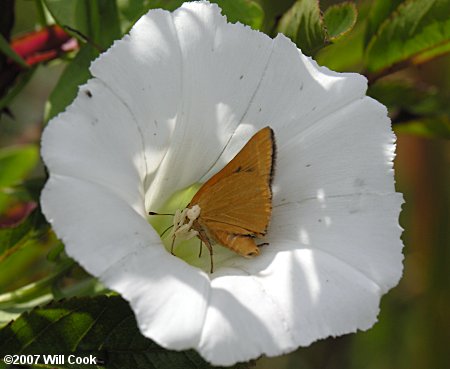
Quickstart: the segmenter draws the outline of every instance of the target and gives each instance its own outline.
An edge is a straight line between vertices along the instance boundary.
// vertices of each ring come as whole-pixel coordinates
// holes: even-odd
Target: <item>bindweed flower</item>
[[[357,74],[332,72],[302,54],[283,34],[273,39],[244,25],[227,23],[218,6],[204,2],[186,3],[173,13],[156,9],[143,16],[123,39],[117,42],[91,65],[92,79],[80,88],[77,98],[65,111],[50,122],[42,138],[42,155],[51,175],[42,194],[42,209],[66,247],[66,252],[103,283],[129,301],[142,333],[168,349],[180,350],[193,348],[212,364],[228,365],[265,355],[272,356],[283,354],[322,338],[368,329],[376,322],[381,296],[398,283],[402,271],[401,230],[397,223],[403,196],[395,192],[392,164],[395,141],[385,107],[365,95],[367,79]],[[177,243],[174,256],[170,252],[170,232],[163,232],[174,220],[169,216],[148,216],[148,211],[169,212],[182,211],[201,184],[222,169],[259,129],[268,125],[274,130],[277,147],[272,217],[259,257],[246,259],[217,244],[214,248],[214,273],[209,273],[209,253],[199,257],[197,237]]]

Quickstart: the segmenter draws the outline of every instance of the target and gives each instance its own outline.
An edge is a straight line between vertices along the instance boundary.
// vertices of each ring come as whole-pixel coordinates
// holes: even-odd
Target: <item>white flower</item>
[[[357,74],[331,72],[304,55],[282,34],[274,39],[240,24],[228,24],[216,5],[200,2],[185,4],[173,13],[154,9],[140,19],[128,35],[116,43],[90,66],[93,77],[80,91],[72,106],[50,122],[42,138],[42,154],[51,176],[42,194],[42,209],[71,256],[87,270],[130,302],[142,333],[166,348],[178,350],[193,348],[212,364],[228,365],[262,355],[280,355],[322,338],[370,328],[376,321],[380,297],[398,282],[402,268],[399,214],[403,196],[395,192],[393,175],[394,139],[385,107],[365,95],[367,79]],[[269,125],[275,130],[277,157],[273,191],[273,211],[265,247],[255,259],[246,259],[215,245],[215,273],[208,274],[209,258],[207,251],[198,260],[198,238],[177,245],[175,257],[165,248],[159,236],[173,218],[160,216],[150,219],[148,211],[173,211],[186,205],[200,184],[222,168],[258,129]]]

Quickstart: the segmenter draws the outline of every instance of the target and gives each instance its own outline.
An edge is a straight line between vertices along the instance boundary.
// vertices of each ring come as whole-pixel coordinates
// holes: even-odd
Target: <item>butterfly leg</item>
[[[175,234],[172,239],[171,247],[170,251],[172,255],[175,255],[173,251],[174,247],[175,239]]]
[[[208,238],[204,234],[200,233],[201,239],[205,244],[209,251],[210,257],[210,273],[212,274],[214,270],[213,255],[213,249],[211,244]]]
[[[201,242],[203,242],[208,249],[209,250],[210,258],[210,273],[212,274],[214,270],[213,255],[213,250],[212,245],[207,235],[203,229],[200,228],[202,227],[194,227],[194,229],[198,231],[198,237],[200,238]]]
[[[199,256],[198,257],[200,258],[202,254],[202,241],[200,238],[199,242],[200,240],[199,249]]]
[[[212,246],[209,242],[206,242],[206,247],[208,248],[210,255],[210,273],[212,274],[214,270],[213,255],[213,250]]]

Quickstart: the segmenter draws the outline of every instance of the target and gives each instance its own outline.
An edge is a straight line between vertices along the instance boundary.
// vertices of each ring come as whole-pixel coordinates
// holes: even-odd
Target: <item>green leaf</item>
[[[36,165],[39,159],[39,148],[35,145],[27,145],[25,146],[4,148],[0,150],[0,188],[11,186],[25,179],[25,178]]]
[[[44,0],[48,9],[57,23],[70,31],[74,31],[75,36],[82,35],[87,38],[87,42],[94,43],[90,46],[98,46],[105,50],[111,45],[114,40],[121,37],[121,33],[117,6],[115,1],[111,0]]]
[[[6,251],[12,248],[25,239],[28,234],[30,233],[33,228],[34,224],[34,216],[30,216],[19,225],[15,227],[7,228],[0,228],[0,261],[4,255]]]
[[[366,55],[367,57],[367,64],[369,72],[376,72],[406,61],[415,56],[432,48],[435,48],[450,41],[450,19],[449,14],[450,4],[450,0],[406,0],[390,13],[389,17],[385,19],[369,42]]]
[[[33,75],[36,69],[35,67],[27,69],[19,74],[18,79],[13,86],[9,88],[7,92],[4,96],[0,98],[0,113],[3,108],[8,106],[11,102],[22,90],[28,83]]]
[[[346,35],[330,45],[321,49],[314,57],[318,64],[325,66],[335,71],[342,72],[357,72],[362,73],[363,69],[364,54],[362,38],[363,40],[363,28],[361,23],[357,23],[353,30]]]
[[[358,17],[355,26],[347,33],[342,37],[336,39],[329,45],[319,50],[317,54],[314,57],[319,64],[327,67],[333,70],[341,72],[357,72],[362,73],[365,71],[364,64],[364,38],[366,27],[366,19],[369,8],[367,4],[363,3],[358,6]]]
[[[395,81],[389,80],[380,80],[369,87],[368,95],[378,100],[388,107],[390,116],[392,117],[395,132],[400,133],[406,133],[430,137],[450,138],[450,106],[448,102],[450,99],[450,95],[444,91],[438,89],[434,86],[425,86],[423,83],[419,84],[402,80]]]
[[[393,126],[396,133],[409,134],[432,138],[439,138],[450,139],[450,119],[446,116],[439,117],[425,117],[421,119],[412,120],[405,122],[400,123]]]
[[[8,42],[3,36],[4,35],[0,34],[0,51],[16,62],[24,68],[28,69],[29,65],[11,48]]]
[[[47,177],[37,177],[33,178],[27,179],[22,182],[20,186],[16,187],[15,190],[17,197],[20,197],[22,201],[32,201],[39,202],[41,192],[47,180]],[[19,196],[19,191],[20,193],[21,196]]]
[[[297,2],[284,14],[279,23],[277,31],[281,32],[290,38],[302,51],[304,53],[311,56],[312,55],[326,44],[326,31],[324,27],[322,16],[320,10],[318,0],[297,0]]]
[[[94,31],[93,40],[105,50],[116,40],[121,38],[122,34],[120,27],[119,16],[116,1],[108,0],[98,0],[96,1],[90,0],[91,8],[91,26]]]
[[[172,11],[180,7],[185,1],[183,0],[150,0],[146,1],[146,9],[154,9],[159,8],[167,10]]]
[[[44,233],[48,230],[48,226],[39,208],[32,212],[29,216],[18,225],[13,227],[4,228],[0,228],[0,261],[1,261],[10,255],[14,251],[25,244],[30,239]]]
[[[117,296],[99,296],[92,298],[75,298],[64,301],[53,302],[41,308],[37,308],[28,313],[24,313],[16,320],[0,330],[0,358],[7,354],[63,354],[66,358],[66,364],[57,366],[61,368],[74,367],[67,364],[67,355],[85,356],[92,355],[99,359],[101,363],[96,367],[119,368],[124,369],[171,368],[199,369],[213,368],[194,351],[171,351],[164,349],[140,334],[136,324],[135,318],[127,302]],[[76,365],[78,369],[92,369],[93,365]],[[239,365],[240,368],[249,367],[245,365]]]
[[[442,55],[450,52],[450,41],[445,43],[444,43],[430,49],[426,50],[413,58],[413,64],[421,64],[430,61],[430,60]]]
[[[12,187],[0,188],[0,214],[5,213],[10,207],[14,207],[15,205],[34,202],[34,203],[38,203],[40,198],[40,193],[45,183],[46,178],[40,177],[38,178],[33,178],[22,180],[20,184],[16,184]]]
[[[222,9],[222,13],[227,16],[228,21],[234,23],[239,22],[248,25],[252,28],[257,30],[261,29],[263,22],[264,14],[263,10],[259,4],[254,1],[246,0],[235,0],[231,1],[227,0],[212,0],[211,2],[217,3]]]
[[[89,69],[92,60],[98,56],[98,51],[93,47],[89,45],[84,45],[73,60],[68,64],[51,94],[47,103],[45,115],[45,121],[49,120],[56,115],[64,110],[73,100],[76,96],[78,91],[78,87],[86,82],[91,76]]]
[[[67,26],[74,31],[79,33],[86,37],[86,44],[81,48],[76,56],[69,64],[61,76],[49,99],[46,109],[45,120],[47,121],[65,109],[73,100],[76,96],[78,91],[78,87],[86,82],[91,76],[88,69],[92,60],[96,58],[101,50],[105,50],[117,39],[121,37],[121,31],[117,6],[115,1],[107,0],[92,0],[88,1],[76,0],[45,0],[46,4],[53,16],[62,27]]]
[[[65,27],[67,26],[87,36],[92,36],[92,31],[88,16],[89,8],[89,2],[82,0],[43,0],[47,8],[55,20],[60,26]]]
[[[117,4],[122,34],[123,33],[127,32],[131,27],[147,10],[146,3],[148,2],[145,0],[117,0]]]
[[[344,2],[339,4],[330,6],[324,13],[324,20],[327,30],[329,39],[333,41],[338,39],[350,31],[354,26],[356,22],[357,18],[357,10],[355,4],[351,2]]]
[[[366,46],[372,38],[377,32],[382,23],[384,22],[397,7],[400,4],[406,0],[392,0],[388,1],[382,0],[373,0],[370,9],[369,13],[367,17],[367,26],[366,28],[364,45]]]
[[[264,19],[264,23],[262,29],[266,34],[274,36],[275,25],[276,25],[281,17],[288,9],[292,7],[296,0],[279,0],[275,1],[271,0],[259,0],[259,4],[260,3],[263,9],[264,15],[265,13]]]
[[[261,6],[255,1],[251,0],[211,0],[210,3],[217,3],[221,8],[223,14],[227,16],[228,21],[235,23],[239,22],[250,26],[254,29],[261,29],[264,18],[264,13]],[[118,4],[122,25],[122,30],[126,31],[137,21],[139,17],[146,13],[150,9],[160,8],[171,11],[175,10],[185,2],[184,0],[125,0],[118,0]]]
[[[381,80],[369,87],[368,95],[376,99],[388,107],[391,111],[400,109],[408,112],[409,114],[419,116],[444,115],[450,116],[450,105],[447,103],[450,99],[450,94],[438,90],[435,86],[425,86],[422,84],[418,85],[412,82],[400,80],[400,81]]]
[[[167,10],[172,11],[176,9],[181,6],[185,2],[182,0],[117,0],[119,12],[120,21],[122,32],[128,32],[135,22],[149,10],[159,8]]]
[[[0,305],[0,328],[6,326],[10,321],[19,317],[23,313],[31,310],[35,307],[43,304],[48,303],[53,300],[53,296],[51,293],[47,293],[35,298],[30,300],[24,303],[16,304],[11,307],[4,307]],[[1,367],[1,361],[0,363],[0,369]]]

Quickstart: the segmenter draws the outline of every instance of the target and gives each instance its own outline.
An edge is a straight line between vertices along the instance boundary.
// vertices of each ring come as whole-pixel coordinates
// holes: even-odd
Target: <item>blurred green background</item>
[[[374,8],[381,9],[378,14],[392,15],[403,1],[355,1],[358,12],[356,24],[347,25],[346,33],[334,39],[332,35],[324,36],[316,29],[319,41],[309,40],[307,44],[302,44],[302,27],[316,27],[300,24],[294,31],[290,28],[297,18],[288,16],[299,3],[291,0],[230,1],[223,7],[230,20],[239,20],[272,35],[283,30],[321,64],[338,71],[353,71],[365,74],[369,79],[369,94],[388,106],[397,138],[397,154],[395,165],[397,189],[406,198],[399,222],[404,229],[404,275],[399,285],[383,297],[378,323],[369,331],[320,341],[279,358],[262,358],[256,361],[256,368],[344,369],[444,369],[450,367],[450,239],[450,146],[449,137],[450,75],[449,38],[438,41],[434,48],[427,47],[394,64],[379,68],[371,61],[381,53],[375,46],[367,52],[368,29],[374,25]],[[66,30],[77,38],[81,51],[76,48],[33,66],[33,73],[21,70],[16,78],[2,94],[9,98],[0,119],[0,214],[4,224],[17,216],[20,221],[30,214],[23,205],[37,202],[40,183],[46,172],[38,156],[40,135],[46,119],[63,109],[74,95],[76,86],[88,77],[85,66],[99,53],[92,44],[104,48],[129,28],[137,17],[149,8],[161,6],[172,9],[178,6],[179,1],[135,1],[118,0],[117,5],[121,21],[120,28],[105,28],[103,36],[89,24],[83,29],[77,19],[70,26],[83,35]],[[58,288],[77,286],[79,281],[86,283],[63,296],[92,294],[96,284],[79,268],[64,269],[59,261],[61,245],[37,214],[20,236],[0,233],[0,304],[5,294],[37,281],[44,281],[43,285],[31,286],[16,310],[5,309],[3,320],[38,303],[59,296]],[[53,1],[9,0],[2,3],[2,7],[13,5],[15,22],[11,32],[12,37],[37,30],[50,20],[42,5]],[[450,3],[441,0],[442,9],[432,11],[430,25],[434,18],[449,29]],[[339,1],[320,1],[320,9],[324,12]],[[21,238],[10,248],[1,244],[15,237]],[[19,173],[5,175],[8,166],[19,168]],[[2,31],[12,18],[0,17]],[[8,93],[22,81],[13,98]],[[404,44],[414,35],[402,35]],[[49,276],[59,281],[57,285],[48,281]],[[66,72],[76,64],[75,72]],[[50,249],[57,257],[48,257]],[[89,55],[83,59],[79,56],[82,52]],[[382,29],[374,33],[381,38]],[[421,1],[407,0],[412,5]],[[329,32],[333,28],[331,23],[327,23]],[[302,12],[311,11],[301,7]]]

